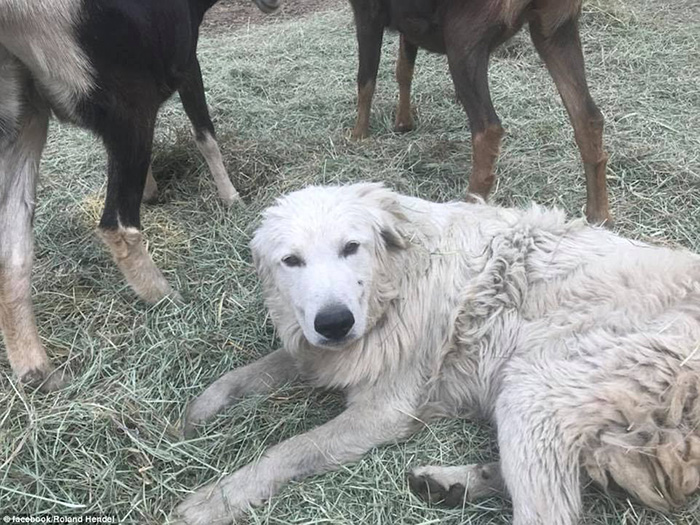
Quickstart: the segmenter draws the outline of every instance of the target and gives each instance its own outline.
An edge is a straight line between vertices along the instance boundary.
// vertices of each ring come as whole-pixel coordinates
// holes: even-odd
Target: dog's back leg
[[[501,469],[504,481],[513,503],[513,525],[540,525],[544,524],[575,525],[579,514],[581,493],[578,455],[561,430],[557,412],[551,408],[555,403],[553,393],[547,392],[542,380],[535,374],[523,374],[516,378],[512,378],[499,397],[496,412]]]
[[[179,91],[180,97],[184,108],[193,126],[194,137],[198,148],[207,163],[216,185],[220,199],[226,204],[231,204],[241,199],[230,180],[216,139],[214,127],[209,114],[206,101],[200,66],[198,60],[195,58]]]
[[[108,185],[105,206],[99,227],[99,234],[109,248],[116,263],[137,295],[143,300],[153,303],[174,292],[149,255],[142,240],[140,221],[140,206],[150,162],[154,126],[157,106],[149,114],[148,110],[136,112],[129,116],[113,114],[111,119],[102,123],[100,131],[108,153]]]
[[[62,381],[58,374],[54,373],[38,334],[31,299],[31,274],[33,258],[33,238],[32,227],[35,204],[35,194],[40,157],[45,143],[48,126],[49,110],[45,103],[33,90],[28,72],[0,46],[0,69],[2,73],[0,80],[0,322],[11,367],[20,380],[33,386],[39,386],[46,391],[58,388]]]

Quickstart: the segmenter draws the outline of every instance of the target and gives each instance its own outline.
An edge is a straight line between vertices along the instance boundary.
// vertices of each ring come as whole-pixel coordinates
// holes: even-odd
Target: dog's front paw
[[[212,484],[204,487],[188,497],[175,509],[174,516],[176,518],[175,523],[179,525],[226,525],[235,524],[244,514],[244,512],[231,505],[225,500],[221,487],[217,484]]]
[[[197,436],[200,425],[213,416],[216,412],[208,402],[209,400],[206,392],[187,404],[183,418],[182,430],[185,438],[189,439]]]
[[[225,408],[234,403],[237,398],[233,393],[232,386],[230,382],[222,380],[227,379],[228,374],[214,383],[196,398],[189,403],[185,410],[182,427],[185,438],[191,438],[196,436],[201,426],[207,421],[211,419]]]

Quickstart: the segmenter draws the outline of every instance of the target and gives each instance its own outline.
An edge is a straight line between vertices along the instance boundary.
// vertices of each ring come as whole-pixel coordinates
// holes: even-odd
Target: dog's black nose
[[[334,305],[321,310],[317,315],[314,321],[314,329],[320,334],[330,340],[340,340],[348,333],[354,324],[355,320],[351,311],[343,305]]]

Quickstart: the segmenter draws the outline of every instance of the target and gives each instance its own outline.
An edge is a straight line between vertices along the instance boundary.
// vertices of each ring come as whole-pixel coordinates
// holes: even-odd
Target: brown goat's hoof
[[[360,141],[369,138],[370,134],[369,135],[369,130],[365,129],[359,129],[355,128],[351,131],[350,136],[350,140],[353,141]]]
[[[615,221],[610,213],[607,212],[602,214],[591,214],[587,215],[587,220],[589,224],[596,226],[602,227],[610,230],[614,229],[615,225]]]
[[[414,124],[411,120],[411,122],[398,122],[395,124],[394,131],[398,133],[406,133],[412,131],[414,128]]]

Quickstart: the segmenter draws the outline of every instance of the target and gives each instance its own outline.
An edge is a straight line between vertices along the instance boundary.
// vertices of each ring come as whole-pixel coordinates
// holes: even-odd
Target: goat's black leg
[[[239,195],[229,178],[216,139],[214,127],[208,111],[199,61],[195,58],[179,91],[180,97],[186,112],[193,126],[193,132],[197,146],[207,163],[216,185],[220,199],[227,204],[231,204],[240,199]]]
[[[101,133],[108,153],[108,185],[105,206],[99,227],[99,234],[110,250],[115,261],[130,285],[140,298],[151,303],[155,302],[174,292],[150,257],[143,242],[140,223],[140,207],[150,161],[156,110],[149,114],[135,113],[129,118],[114,118],[104,126]]]
[[[180,98],[186,113],[193,127],[193,134],[198,148],[205,159],[215,182],[220,199],[226,204],[231,204],[241,199],[239,195],[229,178],[216,138],[215,130],[209,114],[204,89],[199,61],[195,58],[179,90]],[[143,201],[152,202],[156,200],[158,188],[150,167],[149,166],[143,197]]]
[[[356,32],[358,44],[358,55],[359,61],[357,79],[358,92],[357,107],[357,120],[351,135],[354,140],[366,138],[369,133],[369,122],[371,107],[381,55],[381,48],[383,39],[384,25],[376,6],[368,7],[352,4],[355,11]],[[359,5],[365,2],[358,2]]]
[[[411,87],[418,48],[414,45],[407,41],[403,34],[400,36],[400,46],[396,66],[396,78],[399,89],[399,99],[396,113],[395,126],[395,131],[400,132],[406,132],[414,129],[414,123],[411,108]]]

